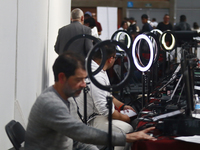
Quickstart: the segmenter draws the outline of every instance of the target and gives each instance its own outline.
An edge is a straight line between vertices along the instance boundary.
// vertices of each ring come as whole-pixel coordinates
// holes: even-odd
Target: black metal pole
[[[147,101],[149,104],[150,99],[149,101],[150,97],[150,70],[148,70],[147,73]],[[146,101],[145,104],[147,105]]]
[[[142,109],[145,105],[145,74],[146,73],[142,72]]]
[[[121,82],[124,78],[123,74],[124,68],[124,54],[122,51],[121,56]],[[123,88],[121,88],[120,93],[120,101],[123,101],[123,98],[122,100],[123,96]]]
[[[84,88],[83,93],[84,91],[84,116],[83,120],[86,125],[87,123],[87,94],[89,90],[88,84],[91,84],[89,82],[85,84],[87,84],[88,85]]]
[[[84,88],[84,123],[87,124],[87,89],[86,88],[88,87]]]
[[[109,146],[109,150],[112,150],[112,146],[113,148],[112,143],[112,95],[108,96],[107,97],[107,108],[109,109],[108,122],[109,120],[108,129],[108,134]]]

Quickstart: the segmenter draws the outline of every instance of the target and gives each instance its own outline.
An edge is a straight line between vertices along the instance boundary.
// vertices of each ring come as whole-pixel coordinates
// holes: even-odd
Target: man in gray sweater
[[[53,68],[54,76],[55,80],[55,84],[46,89],[37,99],[32,108],[30,113],[26,132],[25,141],[25,150],[70,150],[74,149],[97,150],[96,146],[89,144],[102,145],[108,145],[108,133],[88,126],[84,124],[79,120],[75,119],[71,113],[70,115],[70,104],[67,98],[78,96],[83,88],[86,86],[85,79],[87,75],[85,68],[84,59],[76,54],[69,52],[63,54],[59,56],[54,63]],[[112,145],[123,146],[127,142],[133,142],[137,140],[143,139],[156,140],[156,139],[146,134],[146,133],[155,128],[153,127],[141,131],[127,134],[121,133],[112,133]]]

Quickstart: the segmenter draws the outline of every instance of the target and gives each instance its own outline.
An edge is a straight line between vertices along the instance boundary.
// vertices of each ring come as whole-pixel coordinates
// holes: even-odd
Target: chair
[[[25,138],[25,130],[22,125],[18,122],[14,121],[16,120],[11,120],[5,127],[6,132],[11,142],[16,150],[20,150],[21,144],[24,142]]]

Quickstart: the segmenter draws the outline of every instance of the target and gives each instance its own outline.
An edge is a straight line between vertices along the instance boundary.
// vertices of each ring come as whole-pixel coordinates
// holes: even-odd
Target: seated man
[[[96,128],[106,131],[108,131],[108,108],[106,107],[107,101],[106,97],[109,95],[109,92],[102,90],[97,87],[91,82],[90,81],[89,87],[89,91],[87,95],[87,119],[89,119],[88,124],[89,125]],[[128,123],[130,123],[130,119],[128,116],[121,113],[116,110],[115,111],[115,107],[122,110],[128,109],[135,110],[130,106],[126,105],[118,100],[113,96],[112,117],[112,131],[117,132],[122,133],[120,132],[128,133],[133,131],[133,130],[132,126]],[[108,46],[106,50],[107,55],[107,59],[105,64],[103,68],[100,72],[95,75],[96,80],[103,85],[110,85],[110,83],[107,75],[106,70],[113,66],[116,56],[116,51],[114,46]],[[94,71],[98,68],[101,62],[101,51],[99,50],[94,54],[91,66],[91,69]],[[83,107],[84,99],[83,92],[82,92],[79,97],[76,98],[80,111],[80,112],[83,116]],[[124,147],[116,147],[116,149],[124,149]],[[131,145],[127,145],[128,148]]]
[[[69,103],[68,98],[78,96],[83,88],[86,86],[85,79],[87,75],[85,68],[84,59],[76,54],[69,52],[68,53],[64,53],[58,57],[54,63],[53,68],[55,83],[54,85],[49,87],[45,90],[40,95],[35,102],[32,108],[29,116],[25,139],[25,150],[69,150],[76,149],[80,150],[84,149],[89,150],[98,150],[96,146],[89,144],[102,145],[108,145],[108,133],[88,126],[84,124],[79,120],[74,118],[71,114],[70,101]],[[117,133],[112,133],[112,145],[125,145],[126,142],[132,142],[136,140],[144,139],[157,140],[145,133],[155,128],[153,127],[145,130],[129,134]],[[82,144],[87,142],[88,144]]]

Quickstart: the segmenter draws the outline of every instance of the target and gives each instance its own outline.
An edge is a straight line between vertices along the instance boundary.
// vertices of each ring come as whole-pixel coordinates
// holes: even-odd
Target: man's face
[[[116,58],[116,54],[110,58],[111,60],[110,61],[110,65],[109,63],[108,69],[110,69],[114,64],[117,57]]]
[[[96,20],[97,18],[96,17],[96,13],[92,13],[92,17]]]
[[[165,23],[168,23],[170,18],[169,16],[166,16],[163,18]]]
[[[148,19],[144,18],[142,18],[142,22],[143,24],[147,23]]]
[[[64,94],[68,97],[76,97],[80,94],[82,89],[85,87],[86,87],[85,79],[87,75],[86,71],[80,68],[79,68],[75,70],[75,75],[71,76],[68,78],[67,78],[65,83],[63,89]]]
[[[123,27],[124,29],[128,29],[128,24],[126,23],[124,23]]]

